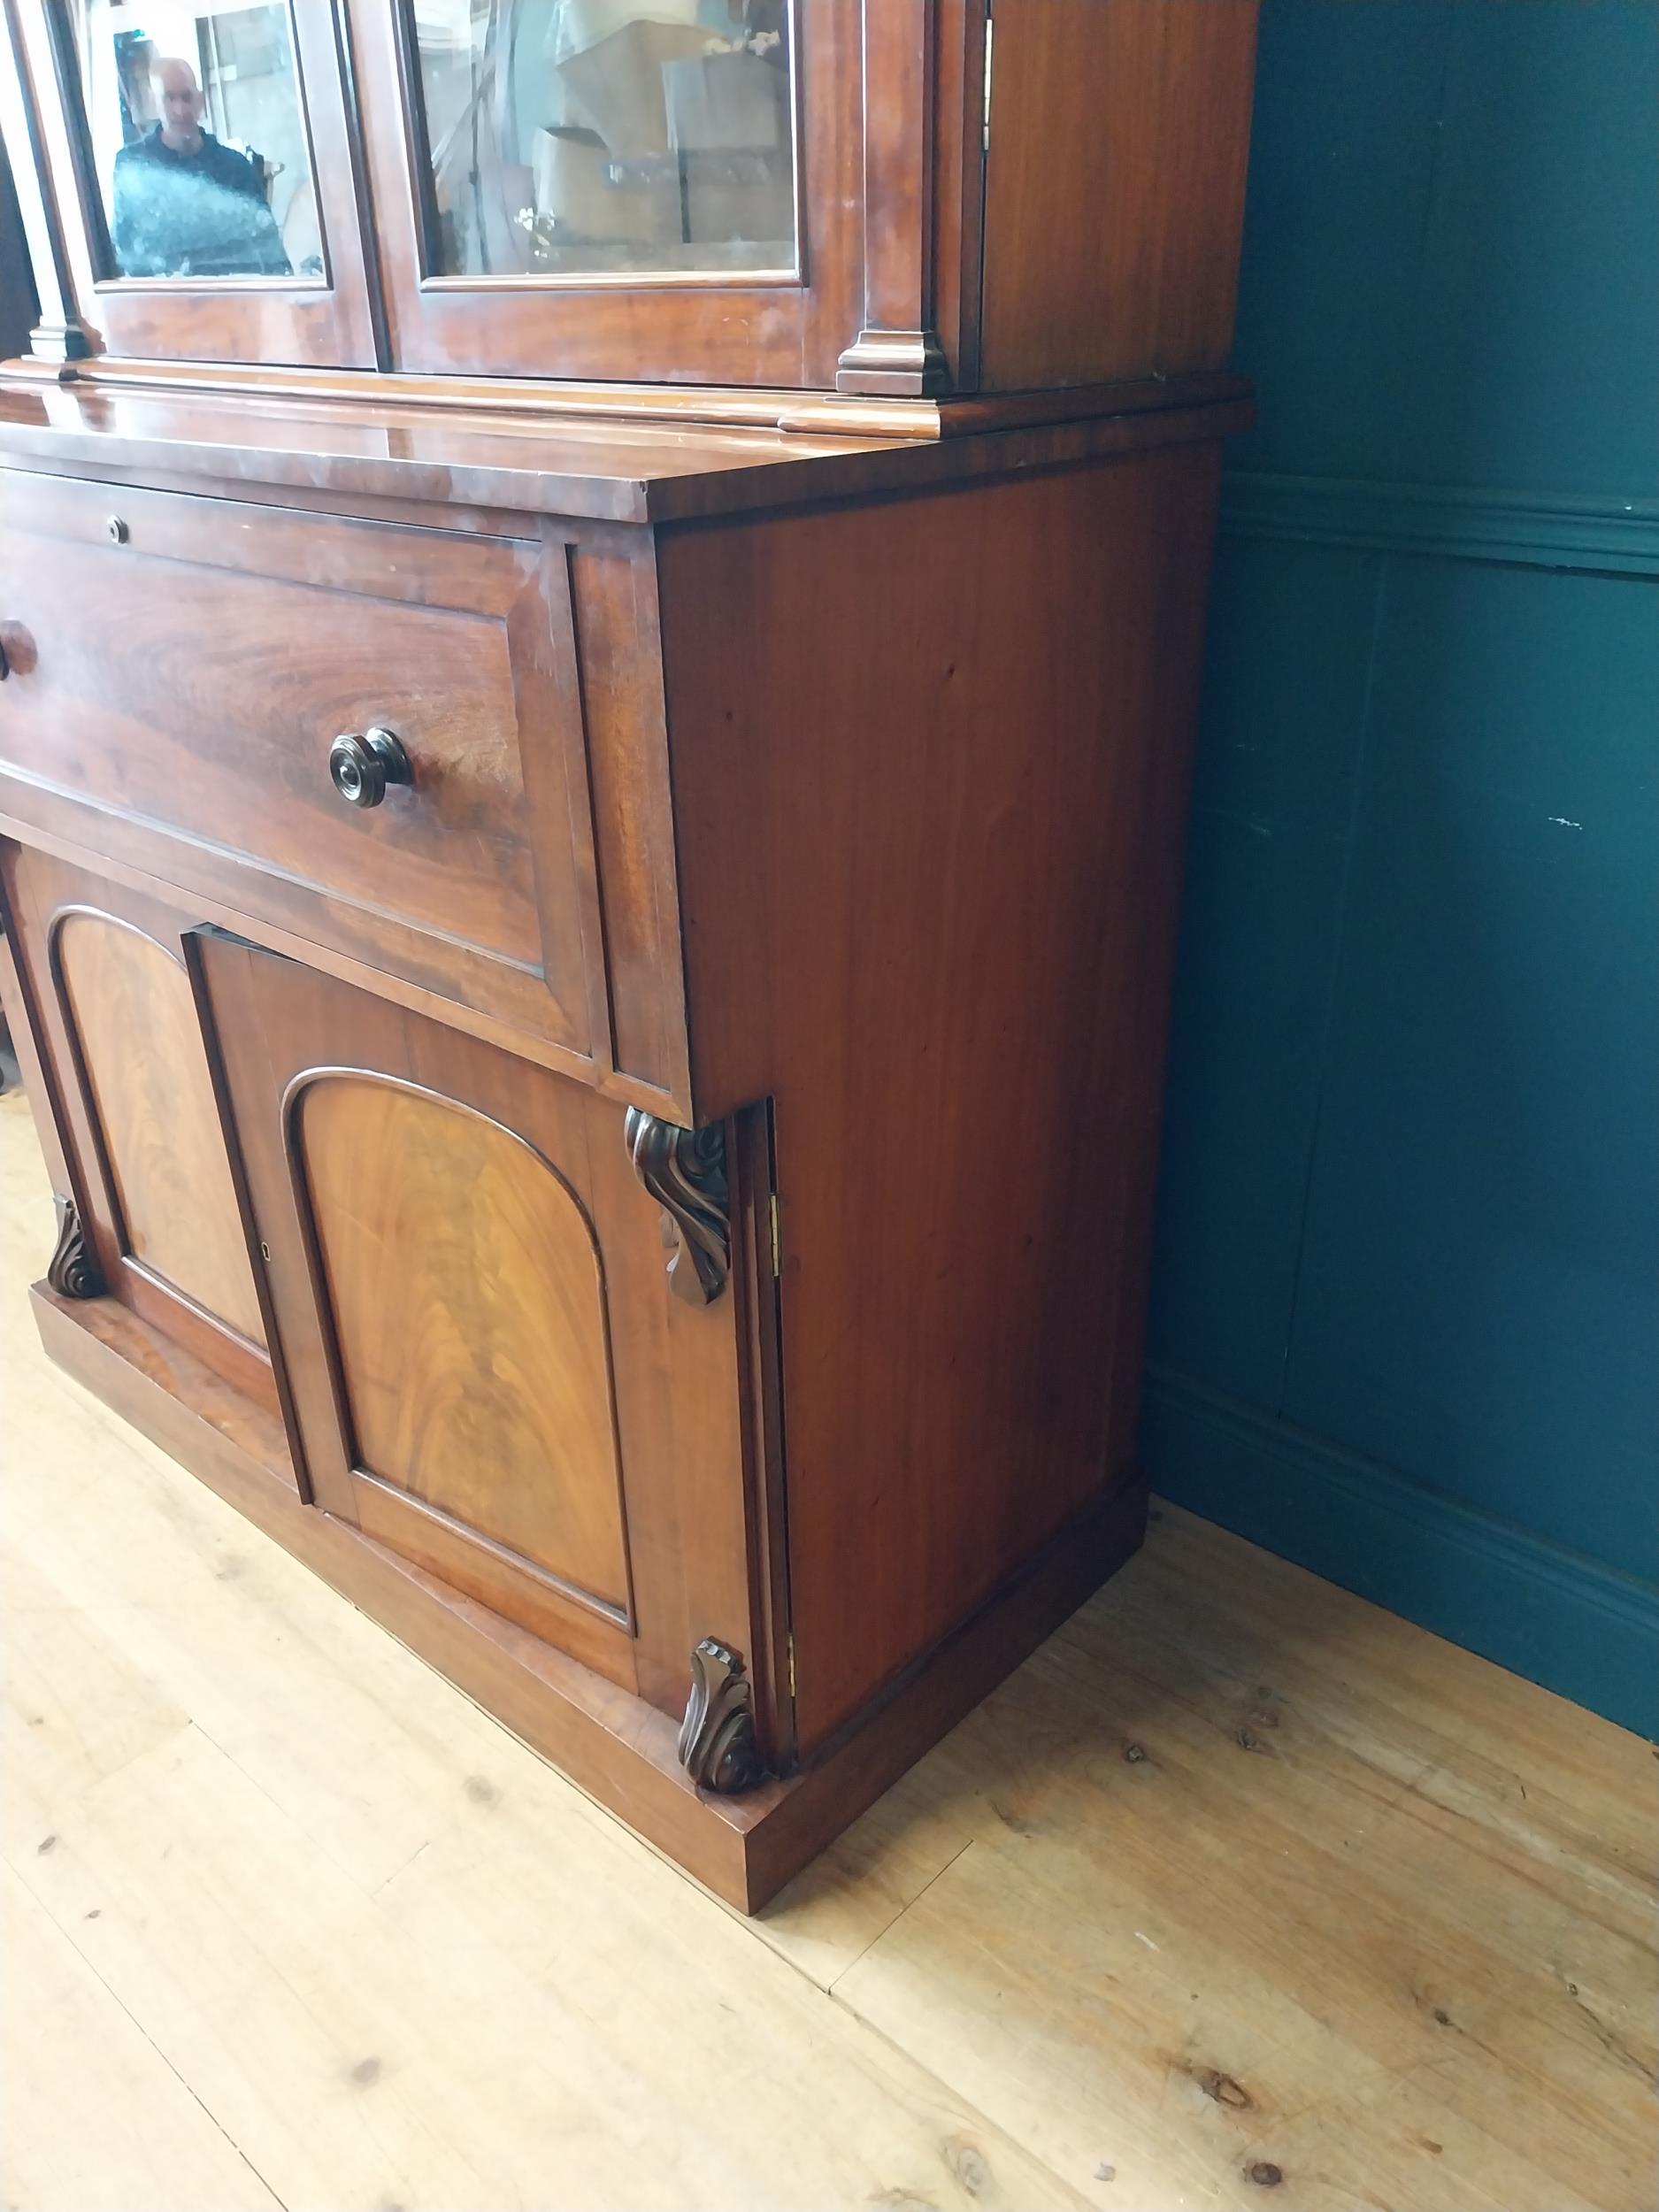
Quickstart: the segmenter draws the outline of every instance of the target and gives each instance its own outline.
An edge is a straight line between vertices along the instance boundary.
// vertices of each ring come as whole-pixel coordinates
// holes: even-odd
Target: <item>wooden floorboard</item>
[[[1167,1510],[1138,1560],[766,1911],[747,1924],[692,1886],[374,1625],[42,1361],[21,1293],[50,1245],[50,1207],[24,1109],[0,1102],[0,1601],[4,1610],[4,2204],[26,2212],[199,2212],[278,2205],[308,2212],[756,2207],[1390,2207],[1394,2212],[1652,2212],[1655,2158],[1653,1747],[1202,1524]]]

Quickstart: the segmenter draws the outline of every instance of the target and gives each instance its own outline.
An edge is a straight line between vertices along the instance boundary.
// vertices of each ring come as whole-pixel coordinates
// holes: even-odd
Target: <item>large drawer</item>
[[[133,865],[342,956],[579,1054],[589,1049],[602,964],[583,957],[598,933],[566,562],[538,538],[491,537],[22,473],[0,478],[0,628],[11,669],[0,689],[0,814]],[[380,728],[396,733],[412,775],[370,807],[347,803],[330,778],[334,741]]]

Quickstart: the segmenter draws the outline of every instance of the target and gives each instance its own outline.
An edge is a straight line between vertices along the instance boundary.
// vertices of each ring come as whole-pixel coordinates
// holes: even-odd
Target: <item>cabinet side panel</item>
[[[770,1093],[775,1099],[788,1540],[800,1740],[808,1749],[1010,1577],[1054,1533],[1130,1475],[1164,1030],[1218,451],[1192,445],[1077,472],[762,524],[669,534],[659,553],[696,1087],[710,1106]]]
[[[1221,369],[1231,348],[1252,96],[1256,6],[1249,0],[1030,0],[995,13],[992,104],[984,211],[981,388],[1007,390]]]

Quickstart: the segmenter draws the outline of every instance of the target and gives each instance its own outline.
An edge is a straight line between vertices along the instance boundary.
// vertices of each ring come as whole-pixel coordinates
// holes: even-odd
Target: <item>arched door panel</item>
[[[748,1653],[756,1639],[749,1508],[745,1299],[734,1286],[705,1302],[669,1275],[660,1189],[640,1175],[623,1103],[441,1024],[219,932],[200,932],[191,951],[223,1074],[290,1403],[296,1456],[309,1502],[534,1636],[677,1717],[687,1703],[693,1647],[710,1635]]]
[[[273,1414],[279,1409],[261,1302],[183,945],[190,917],[46,853],[11,847],[0,857],[18,964],[70,1158],[72,1187],[58,1194],[73,1206],[93,1283],[211,1367],[224,1381]]]
[[[364,1070],[326,1070],[301,1076],[286,1100],[288,1156],[297,1205],[312,1248],[315,1286],[340,1399],[348,1478],[419,1505],[434,1520],[622,1625],[629,1614],[605,1291],[595,1233],[579,1201],[547,1160],[512,1132],[457,1101]]]
[[[75,904],[58,910],[51,922],[52,972],[104,1151],[126,1256],[255,1344],[263,1344],[264,1332],[186,969],[180,956],[133,925],[101,909]]]

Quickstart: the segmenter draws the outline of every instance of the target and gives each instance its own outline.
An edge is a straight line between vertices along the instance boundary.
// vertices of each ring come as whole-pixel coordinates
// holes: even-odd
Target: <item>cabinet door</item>
[[[19,978],[77,1187],[59,1194],[74,1205],[94,1281],[204,1361],[235,1387],[274,1413],[278,1408],[265,1325],[183,951],[180,917],[158,903],[37,851],[0,849]]]
[[[862,232],[861,10],[856,0],[506,0],[485,12],[463,0],[369,0],[353,15],[395,361],[402,369],[785,386],[834,382],[836,357],[860,328]]]
[[[78,318],[94,349],[128,357],[373,367],[376,352],[366,278],[355,160],[347,122],[342,47],[330,0],[233,0],[203,12],[137,14],[108,0],[18,0],[19,53],[34,100]]]
[[[631,1167],[622,1109],[574,1083],[237,939],[205,931],[194,942],[267,1280],[309,1500],[597,1671],[673,1711],[684,1701],[691,1645],[710,1633],[746,1647],[749,1593],[734,1297],[687,1304],[667,1279],[657,1206]]]

